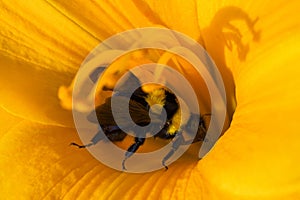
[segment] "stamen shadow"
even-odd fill
[[[238,7],[232,6],[222,8],[215,14],[208,27],[203,28],[201,31],[201,36],[198,40],[199,43],[203,44],[204,47],[209,53],[215,62],[221,74],[224,81],[226,91],[227,101],[227,108],[230,121],[233,114],[236,106],[235,93],[235,86],[233,77],[232,72],[232,68],[237,66],[227,66],[226,59],[226,49],[233,54],[236,54],[238,60],[243,62],[246,61],[248,53],[252,48],[250,44],[252,41],[257,42],[260,40],[261,30],[256,30],[255,27],[259,19],[259,16],[253,19],[249,16],[247,12]],[[249,38],[250,35],[253,38]]]

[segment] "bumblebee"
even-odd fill
[[[147,126],[150,122],[149,112],[152,105],[159,105],[166,110],[166,121],[164,125],[157,130],[161,130],[152,136],[167,140],[170,140],[174,138],[170,152],[163,158],[162,165],[167,169],[166,161],[170,158],[181,145],[190,144],[191,142],[185,140],[182,134],[183,128],[181,125],[181,115],[178,100],[174,94],[166,88],[159,88],[147,93],[139,86],[130,97],[129,104],[129,112],[133,121],[140,126]],[[100,126],[107,138],[104,138],[103,134],[98,133],[92,138],[90,143],[85,145],[80,145],[73,142],[70,144],[81,148],[85,148],[96,144],[102,140],[108,139],[113,142],[122,141],[127,135],[117,124],[114,119],[111,106],[111,96],[102,104],[96,107],[95,109],[98,122]],[[192,114],[184,126],[184,130],[188,132],[192,126],[198,126],[198,130],[196,135],[192,142],[192,143],[204,140],[206,134],[207,128],[205,120],[205,117],[211,114],[206,114],[201,116],[194,114]],[[146,132],[145,135],[138,134],[139,136],[134,137],[134,141],[132,145],[129,146],[123,160],[122,165],[123,170],[126,170],[125,161],[134,154],[145,141]],[[127,90],[120,89],[114,93],[117,100],[119,102],[128,100]],[[131,75],[124,85],[130,84],[132,86],[141,85],[138,80],[134,75]],[[122,127],[127,127],[126,118],[122,124]],[[161,110],[154,110],[155,114],[159,115]],[[155,123],[153,123],[153,129],[157,128]],[[108,88],[103,88],[103,90],[113,90]],[[122,112],[123,108],[118,108]],[[196,120],[200,124],[195,124]]]

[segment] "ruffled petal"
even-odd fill
[[[300,33],[298,12],[300,5],[297,1],[287,5],[283,0],[259,6],[257,4],[241,6],[255,17],[255,12],[258,18],[257,27],[261,32],[261,39],[256,43],[249,43],[249,51],[245,61],[234,59],[235,51],[228,53],[227,65],[231,68],[236,87],[237,107],[230,128],[218,142],[213,150],[199,165],[199,177],[203,178],[205,190],[214,193],[216,197],[224,199],[297,199],[300,194],[300,171],[297,164],[299,159],[298,149],[300,142],[298,120],[298,114],[300,110],[300,83],[299,79],[300,71],[297,65],[300,52],[298,47],[300,43]],[[289,20],[284,20],[287,16]]]

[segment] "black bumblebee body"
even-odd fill
[[[183,127],[175,126],[179,113],[179,104],[175,95],[171,92],[163,88],[157,89],[150,93],[147,93],[142,90],[142,87],[138,87],[131,96],[129,102],[129,112],[133,121],[140,126],[147,126],[150,122],[149,111],[151,106],[154,104],[160,104],[165,109],[167,116],[166,122],[163,127],[158,128],[160,131],[153,136],[168,140],[169,140],[174,138],[172,148],[162,161],[162,164],[167,170],[168,168],[165,163],[174,153],[180,146],[191,142],[192,141],[186,141],[182,135]],[[128,135],[121,130],[114,120],[111,107],[111,98],[107,98],[105,103],[95,108],[98,121],[103,131],[107,138],[103,138],[102,134],[98,133],[91,139],[91,143],[84,145],[79,145],[75,143],[70,144],[83,148],[94,145],[101,140],[108,139],[113,142],[122,141]],[[204,119],[208,114],[201,116],[192,114],[187,122],[184,126],[184,130],[188,132],[190,127],[194,126],[198,126],[198,131],[192,142],[193,142],[203,141],[205,137],[207,128]],[[142,138],[140,133],[134,138],[134,142],[127,150],[122,164],[123,170],[126,170],[125,165],[125,161],[137,151],[140,146],[144,144],[145,140],[145,134]],[[129,98],[122,94],[125,91],[119,91],[116,98],[119,102]],[[124,121],[123,127],[126,126],[126,121]],[[194,124],[195,120],[200,124]]]

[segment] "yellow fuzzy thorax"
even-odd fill
[[[166,102],[166,98],[165,89],[159,88],[161,89],[156,89],[150,92],[145,99],[145,100],[148,104],[150,107],[157,104],[162,106],[162,107],[164,106]],[[168,133],[171,135],[175,134],[180,128],[181,122],[181,115],[180,110],[179,108],[172,118],[171,123],[168,128]]]
[[[145,99],[145,100],[148,104],[150,107],[156,104],[158,104],[162,106],[166,105],[165,104],[165,90],[163,89],[156,89],[149,93]]]
[[[168,133],[171,135],[175,134],[177,130],[178,131],[180,129],[181,121],[181,116],[180,109],[178,109],[178,110],[174,115],[172,119],[172,123],[170,124],[168,129]]]

